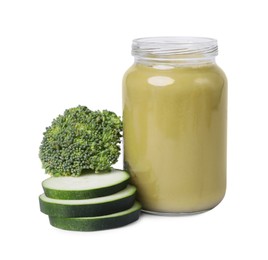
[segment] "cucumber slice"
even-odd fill
[[[116,213],[102,216],[94,217],[72,218],[67,218],[55,217],[49,216],[49,220],[51,225],[57,228],[66,230],[79,231],[93,231],[102,230],[120,227],[131,223],[138,220],[140,214],[141,206],[139,202],[135,202],[133,206],[126,210]]]
[[[105,215],[110,214],[124,210],[130,208],[133,204],[135,200],[136,186],[128,185],[125,189],[114,194],[106,196],[96,198],[80,200],[62,200],[49,198],[44,194],[40,195],[39,199],[40,207],[41,212],[51,216],[64,217],[87,217]]]
[[[110,172],[97,174],[93,173],[83,175],[76,177],[65,176],[57,177],[51,177],[43,181],[42,184],[44,191],[45,195],[50,198],[59,199],[66,199],[70,200],[77,199],[86,199],[104,196],[110,195],[124,189],[127,185],[130,177],[128,173],[124,171],[114,169]]]

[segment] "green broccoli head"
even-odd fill
[[[115,113],[106,110],[102,111],[92,111],[85,106],[80,106],[65,110],[64,114],[59,116],[53,120],[51,126],[47,127],[43,135],[43,139],[40,146],[39,155],[46,173],[55,176],[79,176],[83,170],[88,170],[96,172],[110,170],[112,164],[116,163],[120,154],[120,147],[122,127],[122,121]]]

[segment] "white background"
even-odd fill
[[[264,0],[247,1],[185,0],[135,0],[61,1],[55,0],[37,1],[7,1],[1,0],[0,5],[0,147],[1,154],[0,211],[1,259],[171,259],[263,259],[267,259],[268,209],[268,147],[268,106],[267,89],[268,65],[267,8]],[[106,231],[86,233],[63,231],[50,226],[47,217],[39,211],[38,196],[42,192],[41,181],[46,178],[38,157],[38,151],[43,132],[53,118],[68,108],[80,104],[93,109],[110,109],[121,115],[121,84],[123,73],[133,62],[130,52],[131,40],[138,37],[167,35],[205,36],[217,38],[219,45],[218,63],[225,71],[229,80],[228,173],[228,189],[224,201],[213,210],[204,214],[188,217],[162,217],[142,215],[139,221],[123,228]],[[122,167],[122,157],[117,167]]]

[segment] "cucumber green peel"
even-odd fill
[[[40,211],[50,216],[65,217],[85,217],[105,215],[125,210],[131,207],[135,201],[136,187],[128,185],[125,189],[114,194],[107,196],[89,199],[79,200],[62,200],[49,198],[44,194],[40,195],[39,199],[40,207]]]
[[[113,194],[122,190],[126,187],[129,181],[130,176],[127,172],[120,170],[114,169],[110,172],[104,173],[92,173],[86,174],[76,177],[65,176],[57,177],[51,177],[43,181],[42,184],[46,196],[50,198],[59,199],[71,200],[78,199],[76,200],[93,198],[105,196]]]
[[[55,227],[66,230],[79,231],[93,231],[109,229],[113,228],[117,228],[131,223],[138,220],[140,214],[141,206],[139,202],[135,202],[133,206],[126,210],[112,214],[95,217],[85,217],[69,218],[55,217],[49,216],[50,224]]]

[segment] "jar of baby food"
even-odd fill
[[[124,167],[131,175],[131,181],[137,188],[137,196],[142,205],[145,212],[157,214],[177,214],[202,212],[213,208],[223,199],[226,188],[226,138],[227,104],[227,81],[224,73],[215,62],[215,58],[218,52],[217,40],[211,38],[189,37],[150,37],[133,40],[132,51],[135,61],[125,74],[123,81],[123,105]]]

